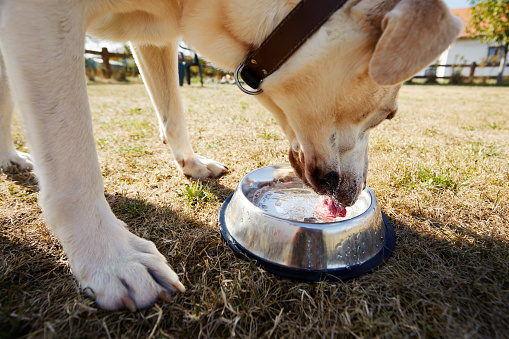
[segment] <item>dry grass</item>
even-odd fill
[[[37,202],[37,185],[32,175],[14,169],[0,173],[0,337],[97,337],[101,338],[228,337],[393,337],[509,337],[509,112],[507,108],[508,88],[425,86],[404,86],[400,96],[400,110],[395,119],[372,132],[369,183],[395,228],[397,240],[395,253],[386,264],[374,272],[350,281],[334,283],[305,283],[279,278],[237,258],[220,237],[216,218],[221,205],[245,173],[264,165],[286,162],[288,143],[268,112],[232,86],[218,85],[183,87],[183,93],[190,133],[196,152],[226,163],[231,170],[226,176],[207,182],[208,198],[192,204],[183,192],[194,183],[178,173],[167,148],[159,141],[157,121],[143,85],[100,84],[89,87],[96,139],[105,185],[105,193],[115,213],[128,224],[131,231],[155,242],[180,276],[188,291],[183,294],[174,294],[174,303],[162,303],[138,312],[103,312],[81,292],[71,273],[61,247],[45,226]],[[14,134],[18,149],[26,148],[18,125]]]

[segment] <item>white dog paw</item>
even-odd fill
[[[9,151],[0,156],[0,167],[5,169],[14,165],[15,165],[21,170],[29,170],[33,169],[33,164],[29,154],[17,151]]]
[[[125,230],[123,234],[116,235],[111,239],[102,240],[94,244],[82,245],[82,250],[76,251],[71,250],[68,254],[73,271],[84,291],[88,296],[92,297],[100,308],[107,310],[116,310],[127,308],[132,311],[153,305],[158,298],[168,301],[172,300],[168,292],[180,291],[184,292],[185,288],[179,281],[178,277],[169,266],[164,256],[160,254],[153,243],[138,237]],[[74,253],[80,256],[71,258],[70,253]]]
[[[227,172],[228,168],[223,164],[219,162],[204,157],[199,155],[195,155],[193,159],[176,161],[179,168],[185,175],[190,176],[196,179],[213,178],[217,177]]]

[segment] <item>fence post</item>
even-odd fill
[[[106,79],[110,79],[111,77],[111,67],[109,61],[109,52],[107,48],[103,46],[102,51],[103,64],[104,72],[104,76]]]
[[[470,76],[469,74],[470,79],[473,79],[475,75],[475,71],[477,66],[478,66],[476,62],[474,61],[471,66],[470,69]]]

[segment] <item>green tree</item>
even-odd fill
[[[497,84],[502,84],[504,71],[506,63],[508,51],[509,41],[509,0],[470,0],[473,6],[472,11],[472,24],[475,30],[475,32],[481,36],[484,42],[496,43],[497,45],[502,47],[503,53],[500,58],[500,62],[499,73],[497,79]]]

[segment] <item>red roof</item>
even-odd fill
[[[459,38],[467,38],[473,36],[477,36],[479,35],[474,28],[473,28],[471,23],[472,19],[472,9],[470,8],[459,8],[455,9],[451,9],[452,14],[455,16],[459,17],[462,21],[465,27],[465,29],[459,36]]]

